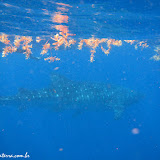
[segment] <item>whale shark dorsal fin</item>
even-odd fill
[[[18,90],[18,94],[21,94],[19,95],[24,94],[25,94],[29,92],[27,89],[23,88],[19,88]]]
[[[52,87],[59,85],[57,84],[65,85],[63,86],[70,84],[72,81],[69,79],[61,75],[56,73],[52,73],[50,77],[51,79],[51,86],[54,86]]]

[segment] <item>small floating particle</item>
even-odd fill
[[[55,67],[54,70],[58,70],[59,68],[60,67]]]
[[[63,151],[63,148],[59,148],[59,151]]]
[[[133,133],[131,134],[139,134],[139,132],[140,132],[138,128],[133,128],[131,132]]]

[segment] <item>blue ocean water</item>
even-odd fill
[[[67,0],[59,1],[46,0],[42,1],[28,0],[0,0],[0,32],[8,35],[13,46],[14,35],[27,36],[32,36],[33,40],[32,47],[32,57],[26,60],[24,54],[15,53],[9,54],[5,57],[0,57],[0,96],[14,96],[18,91],[20,87],[29,90],[36,90],[50,86],[51,82],[50,76],[53,72],[65,76],[73,81],[88,82],[96,82],[117,85],[135,90],[143,94],[144,98],[137,103],[125,109],[122,117],[118,120],[114,120],[114,113],[109,111],[85,111],[78,115],[74,116],[74,111],[68,110],[54,112],[50,110],[45,106],[37,101],[38,107],[33,105],[29,106],[23,104],[24,109],[20,110],[18,105],[11,104],[5,107],[0,103],[0,154],[12,155],[25,155],[28,151],[29,159],[38,160],[95,160],[100,159],[117,160],[160,160],[160,129],[159,125],[160,119],[160,104],[159,100],[160,90],[160,62],[151,58],[160,53],[154,49],[160,48],[160,3],[158,0],[152,1],[148,0],[136,1],[129,0],[119,1],[101,1],[81,0],[71,1]],[[78,42],[83,39],[88,39],[92,37],[99,38],[104,38],[120,40],[131,40],[144,41],[150,46],[145,48],[128,44],[123,41],[122,46],[113,46],[108,56],[101,51],[101,45],[98,46],[94,55],[94,63],[90,62],[90,48],[84,45],[81,51],[77,48],[77,44],[67,48],[63,46],[56,50],[52,50],[47,54],[59,57],[61,61],[56,61],[52,63],[43,60],[44,56],[40,55],[43,46],[48,39],[61,31],[66,33],[63,28],[68,28],[69,33],[76,35],[70,36]],[[36,37],[41,37],[42,41],[38,43],[35,42]],[[55,18],[56,13],[69,17],[61,17]],[[3,52],[4,44],[0,42],[0,51]],[[57,25],[63,27],[57,30]]]

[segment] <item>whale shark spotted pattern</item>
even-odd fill
[[[142,98],[141,94],[135,91],[125,88],[104,83],[86,82],[73,81],[59,74],[53,73],[51,76],[51,83],[48,88],[41,89],[37,90],[20,89],[18,93],[14,96],[0,97],[0,105],[6,105],[10,104],[12,105],[16,104],[20,106],[33,105],[39,106],[43,106],[44,108],[48,108],[54,111],[75,110],[76,115],[85,111],[103,111],[110,110],[114,111],[114,118],[118,120],[121,116],[125,108],[129,106],[138,102]]]

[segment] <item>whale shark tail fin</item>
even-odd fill
[[[0,96],[0,104],[3,102],[3,98],[4,97]]]

